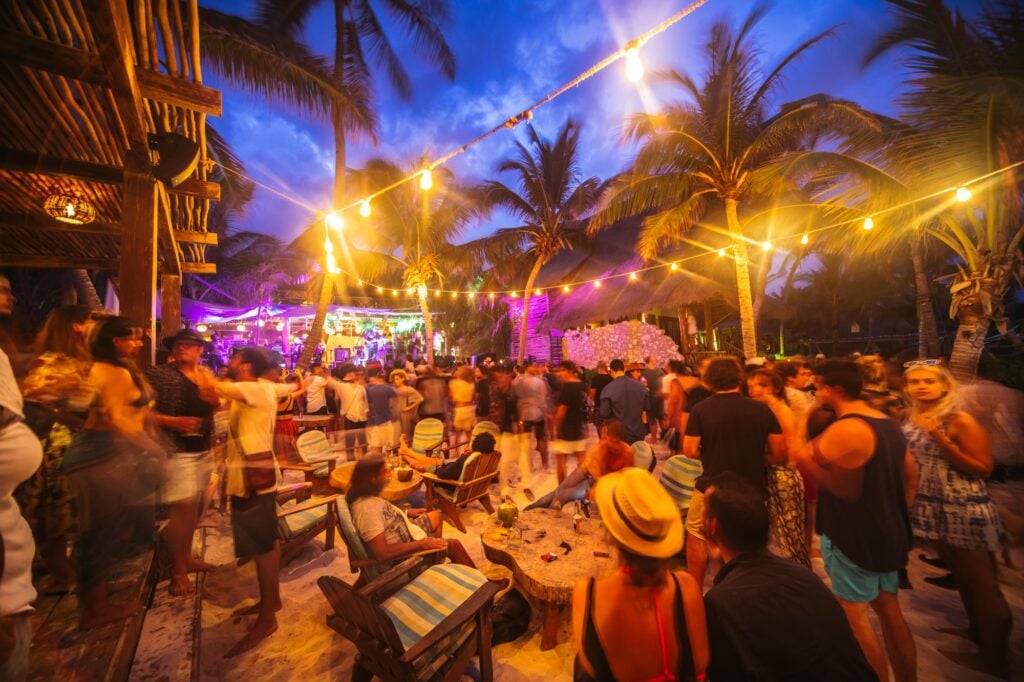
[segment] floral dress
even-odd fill
[[[35,474],[16,489],[15,496],[36,540],[41,542],[48,538],[66,537],[76,532],[76,519],[71,491],[67,478],[61,471],[64,453],[72,440],[73,432],[64,424],[55,421],[43,443],[43,462]],[[50,409],[84,407],[89,403],[87,383],[89,364],[61,353],[48,352],[39,356],[32,364],[22,386],[24,398],[35,401]]]
[[[910,513],[911,523],[915,534],[926,539],[939,541],[960,549],[998,551],[1001,547],[1004,533],[1001,520],[983,479],[965,472],[951,462],[941,445],[924,429],[909,420],[902,427],[918,467],[920,478],[916,499]],[[948,419],[942,426],[948,426]]]

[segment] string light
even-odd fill
[[[411,287],[410,287],[406,289],[406,293],[409,295],[413,295],[415,293],[415,289]]]
[[[383,289],[381,286],[377,286],[376,289],[377,293],[383,293]]]
[[[442,292],[439,290],[435,290],[434,294],[435,296],[435,298],[440,298]]]
[[[513,298],[513,299],[518,297],[518,295],[516,291],[512,291],[511,293],[510,291],[510,297]]]
[[[639,54],[638,46],[634,45],[629,47],[625,51],[625,62],[627,79],[631,82],[638,82],[643,78],[644,72],[644,66]]]
[[[425,167],[420,173],[420,187],[423,191],[427,191],[431,189],[433,185],[433,182],[431,170]]]
[[[331,211],[326,214],[324,218],[327,227],[334,230],[341,230],[344,226],[344,221],[341,215],[336,211]]]
[[[723,257],[726,255],[725,249],[724,248],[718,250],[718,256]]]
[[[967,202],[971,199],[972,195],[971,191],[965,186],[959,186],[955,191],[955,198],[958,202],[963,203]]]
[[[805,246],[808,245],[809,241],[809,237],[807,233],[804,233],[801,238],[800,240],[800,244]]]
[[[539,296],[543,294],[542,293],[541,289],[537,288],[539,289],[535,289],[534,294],[535,296]]]
[[[670,269],[673,271],[679,270],[678,269],[678,263],[674,262],[671,265]]]
[[[364,281],[361,279],[359,279],[357,284],[360,287],[364,286]]]
[[[393,297],[397,297],[399,295],[399,291],[397,290],[392,290],[391,292]]]
[[[452,291],[451,294],[452,299],[457,299],[458,297],[458,292],[456,291]]]
[[[490,292],[488,295],[489,299],[494,300],[495,298],[495,294],[494,292]]]
[[[241,323],[236,326],[236,330],[239,332],[246,332],[246,325]]]
[[[761,245],[762,250],[766,252],[770,251],[772,249],[772,245],[770,241],[764,241]]]
[[[599,280],[595,280],[593,284],[594,288],[596,289],[601,288],[601,281]]]
[[[278,322],[275,326],[275,330],[279,332],[283,331],[284,327],[284,323],[282,322]]]
[[[872,216],[867,216],[869,217],[865,218],[862,225],[864,230],[870,230],[874,228],[874,222]]]
[[[368,199],[365,199],[360,202],[359,212],[362,217],[367,218],[371,215],[371,208],[370,203]]]
[[[629,274],[629,279],[632,281],[636,281],[638,277],[637,273],[634,271]]]
[[[206,332],[208,328],[207,325],[203,324],[198,324],[196,327],[196,331],[202,333]]]
[[[471,291],[470,293],[469,291],[468,298],[471,300],[475,299],[476,293]]]
[[[569,285],[563,285],[562,289],[564,293],[568,294],[570,292],[570,288]]]

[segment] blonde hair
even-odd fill
[[[912,372],[925,372],[930,374],[946,384],[947,390],[939,400],[931,412],[940,418],[958,411],[957,390],[957,383],[950,372],[943,365],[927,365],[921,364],[910,366],[904,370],[904,380]],[[921,412],[918,402],[908,392],[906,397],[910,406],[910,414],[915,415]]]
[[[886,368],[885,363],[879,355],[865,355],[855,360],[865,388],[874,388],[880,386],[885,389],[886,377]]]

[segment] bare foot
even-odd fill
[[[109,602],[100,609],[95,611],[83,609],[80,618],[79,627],[84,630],[89,629],[120,620],[135,616],[143,612],[142,605],[135,603],[117,603]]]
[[[169,591],[171,595],[179,597],[191,595],[195,593],[195,587],[189,579],[186,573],[185,575],[172,575],[170,579]]]
[[[232,616],[240,616],[257,615],[260,613],[262,606],[262,602],[256,602],[255,604],[237,609],[232,614]],[[273,607],[273,612],[280,611],[282,607],[279,602],[274,609]]]
[[[957,664],[975,671],[1005,679],[1010,679],[1010,672],[1008,663],[1004,666],[995,666],[989,663],[978,654],[976,653],[953,651],[938,648],[938,652],[951,661]]]
[[[279,628],[275,619],[272,615],[268,621],[258,620],[256,624],[249,631],[243,638],[224,654],[224,658],[231,658],[239,655],[251,649],[275,632]]]
[[[204,562],[192,556],[187,562],[186,566],[188,572],[214,572],[217,568],[215,565]]]

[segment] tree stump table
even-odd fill
[[[612,548],[598,518],[583,519],[583,527],[579,533],[574,531],[571,505],[562,510],[538,509],[520,512],[517,526],[522,530],[522,541],[517,549],[508,548],[508,529],[503,528],[495,516],[489,516],[484,525],[481,537],[485,557],[492,562],[511,569],[517,587],[542,603],[542,629],[541,650],[550,650],[556,645],[559,610],[560,606],[571,603],[574,585],[577,581],[605,574],[612,569]],[[541,557],[549,552],[558,556],[556,560],[546,563]],[[571,548],[568,552],[561,545],[565,541]]]
[[[423,479],[419,473],[413,472],[411,479],[405,482],[399,481],[394,474],[380,494],[381,498],[393,502],[407,498],[411,495],[421,486]],[[344,493],[348,491],[356,462],[342,462],[334,469],[329,478],[329,486]]]

